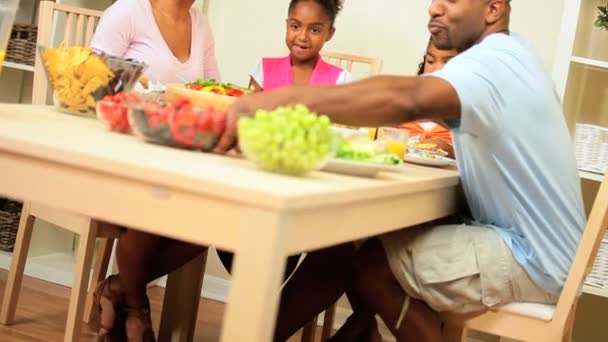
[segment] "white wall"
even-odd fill
[[[343,12],[339,15],[336,25],[337,31],[333,40],[324,47],[328,50],[381,57],[384,61],[384,72],[394,74],[413,74],[424,52],[428,38],[426,27],[428,16],[427,11],[430,1],[410,0],[346,0]],[[235,0],[211,0],[209,14],[216,38],[217,54],[224,80],[245,84],[248,80],[248,72],[262,56],[282,55],[287,52],[284,43],[284,20],[286,16],[288,0],[265,0],[257,1]],[[528,35],[538,49],[549,71],[551,67],[559,29],[563,0],[513,1],[513,30]]]

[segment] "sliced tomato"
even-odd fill
[[[203,85],[195,84],[189,84],[191,85],[187,85],[187,88],[198,91],[202,90],[204,87]]]
[[[235,97],[241,97],[244,93],[245,92],[239,89],[227,89],[225,93],[225,95]]]

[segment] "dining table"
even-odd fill
[[[54,107],[16,104],[0,104],[0,194],[39,203],[145,232],[204,246],[212,246],[235,253],[230,289],[222,324],[220,341],[224,342],[247,341],[271,341],[274,328],[287,256],[375,236],[451,215],[457,211],[461,200],[459,174],[455,168],[437,168],[405,164],[397,171],[382,171],[374,177],[357,177],[344,174],[315,171],[299,178],[263,171],[247,159],[169,147],[148,143],[132,135],[109,132],[97,119],[59,113]],[[182,314],[197,315],[180,310],[178,297],[188,295],[193,302],[201,293],[185,293],[177,283],[173,289],[175,304],[170,299],[163,304]],[[172,341],[191,339],[192,335],[174,331],[167,334]],[[192,329],[179,324],[166,324],[169,330]],[[182,275],[182,283],[197,281]]]

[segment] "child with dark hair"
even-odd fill
[[[449,130],[442,125],[431,121],[422,121],[418,122],[411,122],[400,125],[399,127],[408,130],[411,137],[418,139],[419,143],[431,144],[447,152],[449,157],[454,158],[454,152],[452,144],[452,139]],[[456,50],[441,50],[434,46],[433,41],[429,41],[423,60],[419,65],[417,74],[420,75],[431,73],[443,68],[447,62],[458,54]]]
[[[291,0],[288,9],[286,37],[286,44],[289,50],[289,56],[277,58],[263,58],[250,73],[250,86],[257,91],[270,90],[286,86],[314,84],[323,85],[333,85],[351,82],[352,77],[349,72],[326,62],[321,58],[320,53],[325,43],[331,40],[335,32],[335,20],[342,7],[342,0]]]

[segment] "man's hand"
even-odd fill
[[[238,133],[238,127],[237,127],[239,118],[246,115],[252,115],[253,111],[248,102],[247,95],[235,101],[229,108],[226,114],[226,128],[214,150],[215,153],[225,154],[237,145]]]

